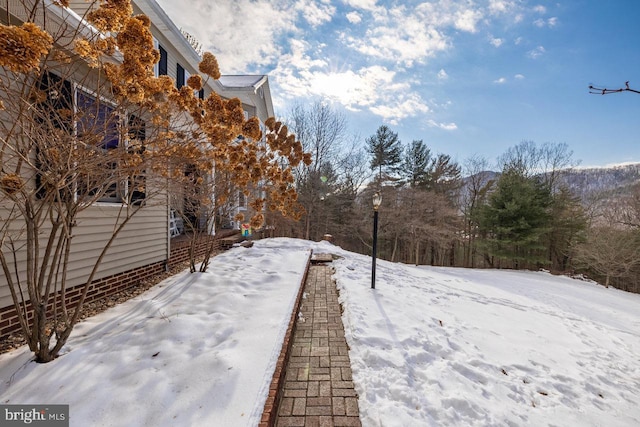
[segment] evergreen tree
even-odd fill
[[[408,184],[412,188],[427,188],[431,179],[431,172],[433,160],[429,149],[422,140],[414,140],[407,148],[404,154],[402,165],[403,182]]]
[[[489,256],[512,262],[515,268],[525,267],[529,264],[548,264],[545,248],[545,238],[549,230],[550,215],[549,211],[552,201],[550,190],[540,180],[523,175],[521,169],[511,169],[503,172],[497,183],[495,191],[489,196],[488,203],[479,209],[479,226],[481,234],[484,238],[482,243]]]
[[[452,161],[450,156],[445,154],[439,154],[435,160],[434,158],[431,175],[431,186],[435,192],[448,195],[452,195],[453,191],[457,189],[461,186],[461,169],[458,163]]]
[[[372,157],[370,165],[372,170],[378,170],[377,182],[381,183],[386,180],[396,180],[399,170],[399,166],[401,162],[402,146],[397,134],[391,130],[387,125],[382,125],[377,129],[376,134],[366,139],[368,152]]]

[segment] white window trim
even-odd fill
[[[154,75],[157,79],[159,76],[159,61],[154,64],[153,72],[154,70]],[[159,46],[160,48],[159,42],[154,36],[153,38],[153,45],[155,49],[159,51]]]
[[[243,192],[239,190],[238,193],[238,210],[241,211],[246,211],[248,206],[247,203],[247,197]],[[243,202],[243,203],[240,202],[244,201]]]

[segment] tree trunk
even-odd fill
[[[398,233],[396,233],[394,239],[394,244],[391,257],[391,262],[395,262],[395,256],[397,251],[398,239]]]
[[[451,242],[451,251],[449,261],[451,267],[455,266],[455,257],[456,247],[455,240]]]
[[[311,218],[311,214],[313,211],[312,207],[310,207],[308,212],[307,213],[305,221],[305,238],[306,240],[310,240],[310,234]]]

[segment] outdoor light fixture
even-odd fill
[[[382,201],[382,197],[379,191],[377,191],[373,196],[373,205],[374,211],[378,211],[378,209],[380,206]]]
[[[375,290],[375,282],[376,262],[377,240],[378,216],[378,210],[380,206],[382,201],[382,197],[379,191],[376,191],[373,197],[374,220],[373,229],[373,239],[372,262],[372,277],[371,288]]]

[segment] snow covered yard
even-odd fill
[[[46,404],[70,404],[70,426],[229,426],[258,425],[268,390],[309,254],[307,250],[272,247],[261,250],[235,248],[214,258],[207,273],[182,273],[163,282],[140,296],[78,324],[61,357],[46,365],[33,363],[27,346],[0,356],[0,402],[7,404],[41,403]]]
[[[407,266],[378,261],[376,291],[370,289],[370,257],[343,254],[344,258],[335,262],[337,280],[345,310],[343,315],[363,426],[637,426],[640,419],[640,296],[586,282],[539,272],[480,270]]]
[[[538,272],[529,272],[417,267],[378,261],[376,291],[370,289],[371,257],[346,252],[325,242],[316,243],[292,239],[264,239],[248,249],[237,248],[213,258],[210,273],[174,276],[143,295],[78,325],[63,356],[46,366],[29,363],[30,355],[25,348],[0,356],[0,400],[4,403],[69,403],[72,426],[211,425],[229,427],[257,424],[309,250],[334,253],[342,258],[332,262],[345,311],[343,315],[363,426],[640,426],[640,296],[585,282]]]

